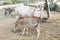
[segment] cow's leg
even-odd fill
[[[14,27],[13,32],[16,32],[16,28],[15,29]]]
[[[16,29],[18,28],[13,28],[13,32],[16,32]]]
[[[5,10],[5,17],[6,15],[7,13],[5,8]]]
[[[13,32],[17,32],[15,31],[19,28],[15,25],[13,29]]]
[[[24,35],[26,30],[26,26],[23,30],[22,35]]]
[[[19,20],[19,16],[16,16],[14,20],[14,24],[17,24],[15,23]]]
[[[40,32],[40,25],[38,24],[37,28],[36,26],[37,35],[37,39],[35,40],[39,40]]]
[[[9,11],[9,13],[10,15],[12,11]]]
[[[28,28],[26,28],[26,34],[28,34]]]

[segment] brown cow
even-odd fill
[[[16,21],[14,31],[15,33],[16,29],[20,28],[24,28],[23,29],[22,35],[24,35],[26,29],[27,30],[26,33],[28,33],[28,29],[30,28],[31,29],[36,29],[37,33],[37,40],[39,38],[40,32],[40,18],[38,17],[22,17],[21,19],[21,17]]]

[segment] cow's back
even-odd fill
[[[37,17],[26,17],[17,21],[17,27],[18,25],[21,26],[25,27],[25,26],[29,28],[34,28],[34,26],[38,24],[39,20],[39,18]]]

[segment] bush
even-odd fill
[[[23,3],[23,0],[11,0],[11,1],[13,4],[18,3]]]
[[[33,0],[28,1],[31,3],[36,2]]]
[[[55,3],[54,3],[52,8],[50,7],[51,12],[52,11],[56,11],[58,9],[58,5]],[[44,7],[45,11],[47,6],[45,2]]]
[[[54,5],[52,8],[52,9],[50,7],[50,11],[51,10],[55,10],[54,11],[58,9],[58,6],[55,2]]]
[[[23,3],[23,0],[11,0],[11,1],[3,3],[3,5],[6,5],[18,3]]]
[[[8,5],[13,3],[10,2],[7,2],[3,3],[3,5]]]

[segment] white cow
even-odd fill
[[[16,17],[15,20],[16,22],[19,17],[20,19],[20,15],[22,17],[33,17],[33,16],[37,17],[41,17],[42,18],[42,16],[41,16],[43,11],[43,8],[45,8],[41,5],[39,5],[36,7],[25,6],[21,5],[23,6],[19,6],[15,8]]]
[[[34,7],[26,6],[19,6],[21,7],[16,7],[15,10],[16,15],[15,22],[19,19],[17,18],[20,18],[20,16],[25,17],[32,17],[34,14],[35,8]]]

